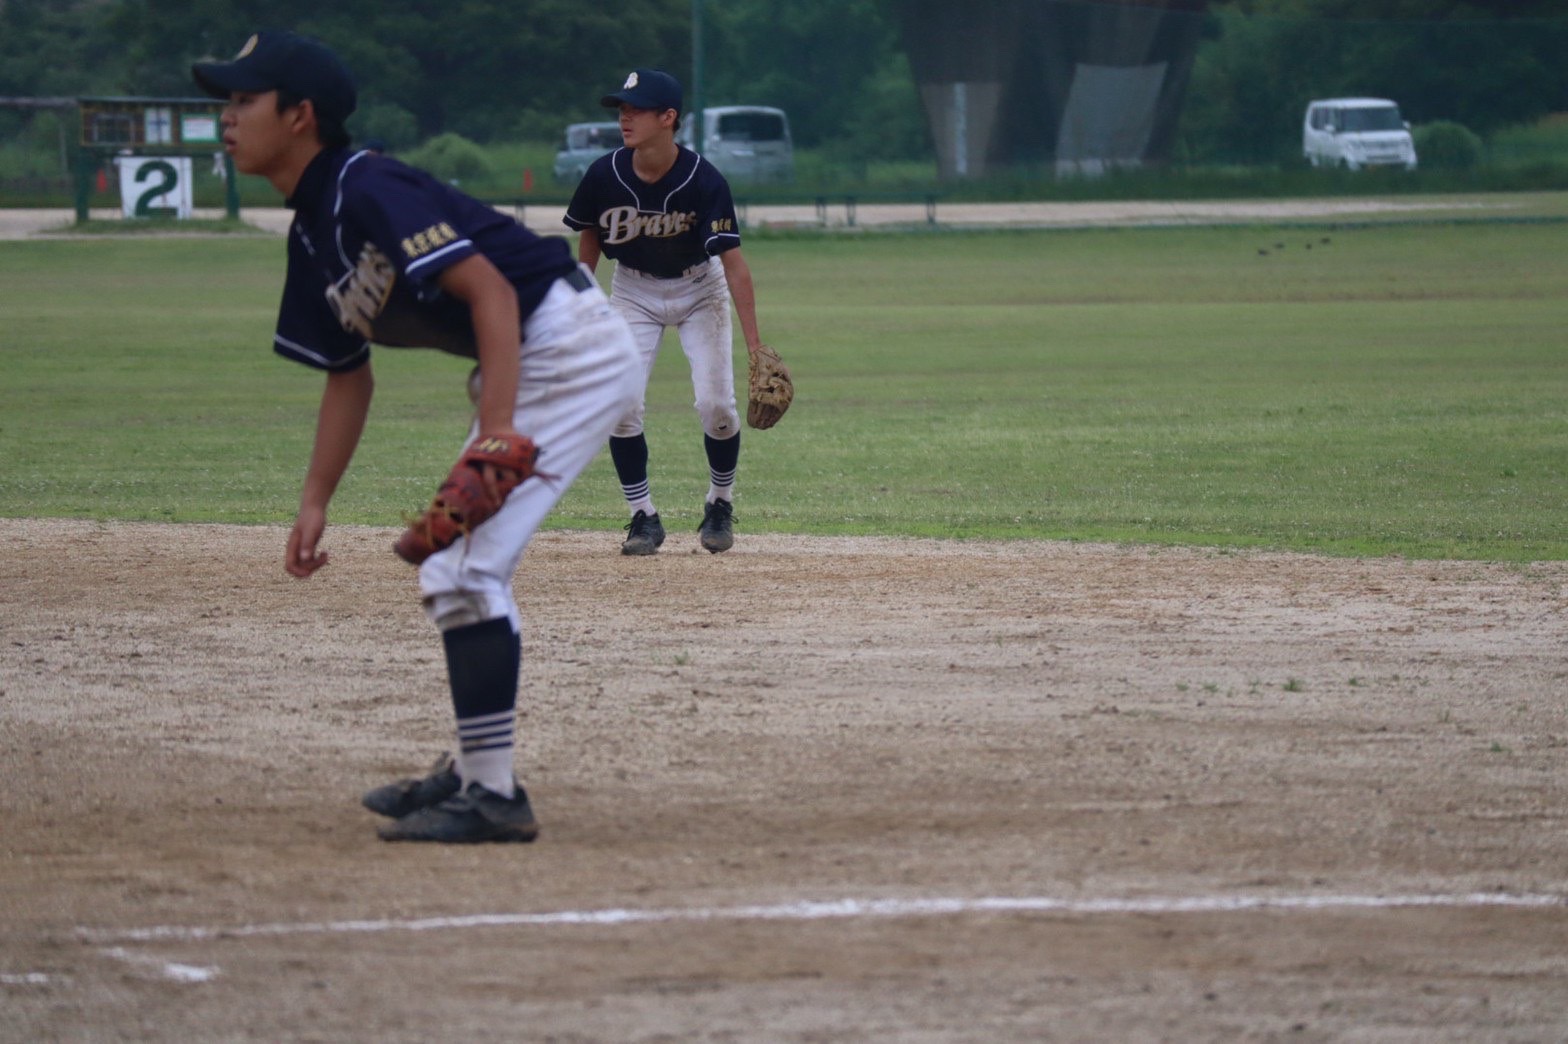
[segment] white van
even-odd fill
[[[579,182],[590,163],[606,153],[621,147],[623,142],[618,122],[600,122],[576,123],[567,126],[554,159],[553,174],[558,183]]]
[[[703,155],[732,182],[786,182],[794,179],[792,140],[788,118],[782,109],[763,106],[722,106],[703,109],[703,144],[693,144],[696,120],[691,113],[683,116],[680,138],[682,143]]]
[[[1344,168],[1352,171],[1375,166],[1402,166],[1407,170],[1417,169],[1417,157],[1409,125],[1402,117],[1396,103],[1388,99],[1355,97],[1317,100],[1308,104],[1303,125],[1303,149],[1306,160],[1314,167]]]

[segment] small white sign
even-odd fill
[[[144,141],[148,144],[171,144],[173,140],[173,116],[172,109],[167,107],[149,107],[144,110]]]
[[[210,115],[181,115],[181,141],[185,143],[202,142],[215,142],[219,141],[217,117]]]
[[[116,159],[118,166],[123,215],[128,218],[165,216],[186,219],[192,216],[192,162],[190,157],[153,157],[127,156]]]

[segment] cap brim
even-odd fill
[[[270,90],[278,86],[252,70],[244,68],[238,63],[226,62],[195,63],[191,70],[194,80],[201,89],[214,98],[226,98],[235,92],[258,92]]]
[[[664,104],[657,99],[652,99],[638,93],[634,90],[628,90],[605,96],[601,100],[601,106],[608,108],[617,108],[623,103],[638,109],[662,112],[678,106]]]

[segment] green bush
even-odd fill
[[[379,138],[390,151],[406,150],[417,144],[419,132],[416,118],[411,113],[392,103],[381,102],[367,104],[356,117],[354,128],[354,138],[361,142]]]
[[[492,163],[485,149],[476,143],[457,134],[448,133],[433,137],[404,157],[407,162],[453,184],[482,181],[490,177],[493,171]]]
[[[14,118],[10,112],[5,114],[8,118],[0,122],[0,178],[15,179],[63,178],[69,175],[69,168],[62,154],[64,135],[74,132],[74,128],[64,128],[62,118],[54,111],[42,111],[28,119]]]
[[[1438,121],[1415,128],[1413,135],[1420,166],[1431,170],[1448,171],[1470,171],[1479,167],[1483,153],[1483,144],[1479,136],[1460,124],[1450,121]]]
[[[1489,169],[1568,163],[1568,113],[1559,113],[1529,124],[1501,128],[1489,136],[1487,142],[1487,165]]]

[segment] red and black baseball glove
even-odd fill
[[[393,547],[397,555],[411,564],[418,565],[433,554],[449,546],[497,513],[512,490],[536,473],[535,465],[539,452],[530,438],[518,435],[481,437],[467,448],[438,489],[429,507],[412,521]]]

